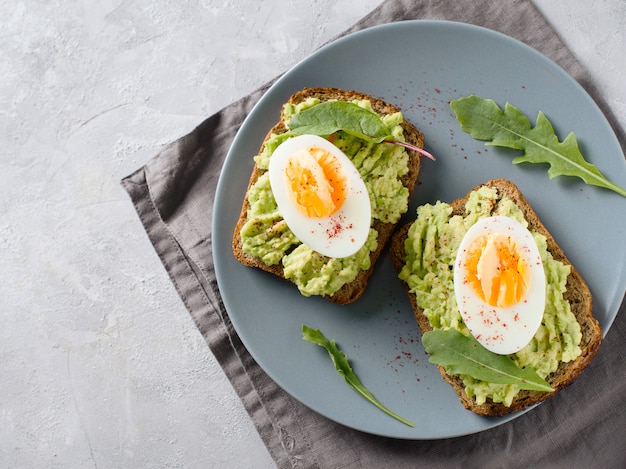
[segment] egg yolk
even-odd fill
[[[467,279],[478,296],[489,305],[503,308],[511,306],[517,303],[524,297],[530,282],[530,270],[525,257],[521,252],[517,244],[511,237],[501,233],[491,233],[479,237],[472,242],[468,251],[466,264],[468,273]]]
[[[287,182],[288,192],[293,205],[303,214],[308,217],[322,218],[331,215],[341,207],[346,199],[347,189],[347,179],[340,161],[331,153],[321,148],[313,147],[298,151],[289,157],[285,169],[285,175]]]

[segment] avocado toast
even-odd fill
[[[415,187],[422,159],[418,152],[387,143],[370,143],[341,131],[330,136],[348,157],[354,160],[365,181],[374,207],[380,207],[373,211],[369,238],[365,247],[359,253],[344,259],[329,258],[306,250],[285,224],[276,206],[268,186],[263,186],[267,171],[267,161],[283,135],[289,131],[289,123],[295,114],[320,103],[335,101],[352,102],[370,110],[385,120],[402,141],[423,149],[424,137],[416,128],[403,118],[398,108],[382,100],[363,93],[333,88],[306,88],[294,94],[283,107],[279,121],[268,133],[257,155],[239,218],[233,233],[232,248],[236,259],[244,265],[266,271],[296,284],[304,296],[319,295],[334,303],[345,304],[355,301],[364,291],[378,259],[402,214],[406,212],[409,198]],[[363,169],[366,160],[372,168]],[[294,261],[296,250],[299,257]]]
[[[488,383],[481,383],[469,377],[449,373],[445,367],[438,365],[442,377],[453,386],[464,406],[477,414],[488,416],[499,416],[526,408],[551,397],[576,379],[597,353],[602,341],[602,332],[597,320],[592,316],[592,297],[586,282],[539,219],[526,199],[512,182],[502,179],[494,179],[471,190],[467,195],[448,204],[436,205],[449,211],[449,219],[468,216],[469,211],[473,209],[468,203],[471,196],[479,190],[487,194],[488,199],[484,205],[487,216],[497,212],[504,201],[526,220],[529,230],[536,233],[543,239],[551,262],[567,273],[562,286],[562,300],[558,288],[554,288],[558,300],[548,299],[542,325],[531,343],[516,356],[510,356],[521,364],[537,368],[552,388],[552,392],[521,390],[509,385],[492,386]],[[403,283],[419,326],[423,333],[433,330],[433,322],[436,328],[464,328],[456,304],[449,299],[455,297],[450,285],[447,292],[440,292],[441,301],[451,303],[453,320],[441,319],[433,312],[438,306],[422,299],[418,301],[412,275],[419,275],[407,260],[413,242],[429,242],[414,238],[425,231],[411,232],[412,225],[418,221],[425,223],[418,214],[418,219],[401,227],[393,236],[390,245],[391,260]],[[552,312],[550,301],[564,302],[566,313],[557,314]],[[446,262],[450,263],[450,270],[454,261],[454,247],[451,247],[446,261],[442,261],[444,271]]]

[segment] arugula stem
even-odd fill
[[[405,148],[409,150],[414,151],[434,161],[436,160],[434,156],[430,153],[423,149],[413,145],[403,142],[392,140],[383,140],[384,143],[394,144]]]

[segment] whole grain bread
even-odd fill
[[[470,193],[483,185],[496,189],[499,197],[507,196],[520,208],[529,224],[529,228],[547,237],[547,249],[555,259],[571,266],[571,273],[568,277],[564,297],[570,303],[570,307],[581,327],[582,337],[580,346],[582,354],[569,363],[561,362],[556,371],[545,378],[555,392],[544,392],[521,390],[509,406],[489,400],[480,405],[465,393],[464,385],[459,377],[448,374],[442,366],[437,366],[443,378],[453,386],[465,408],[481,415],[490,416],[500,416],[523,409],[548,399],[575,380],[598,352],[602,341],[602,332],[598,322],[592,315],[592,298],[589,288],[579,271],[573,266],[555,240],[542,223],[525,197],[513,183],[504,179],[494,179],[474,188],[465,197],[457,199],[450,204],[453,209],[452,215],[464,215],[466,203]],[[390,242],[390,257],[395,268],[399,273],[405,263],[405,242],[411,222],[400,228],[393,236]],[[422,333],[432,329],[431,324],[417,303],[415,295],[410,292],[407,284],[403,282],[412,308]]]
[[[367,270],[361,270],[355,280],[346,284],[332,295],[324,296],[327,300],[339,304],[347,304],[353,302],[360,297],[366,287],[375,265],[395,227],[396,223],[385,223],[375,219],[372,226],[378,233],[378,246],[376,250],[370,253],[371,267]],[[305,88],[291,96],[287,103],[298,104],[310,98],[317,98],[322,102],[333,100],[351,101],[356,100],[369,100],[374,111],[382,116],[399,112],[399,108],[379,99],[357,91],[334,88]],[[247,266],[264,270],[284,279],[282,263],[267,265],[258,258],[244,252],[241,239],[240,232],[246,221],[249,205],[247,191],[239,218],[233,233],[232,244],[233,253],[238,261]],[[417,152],[408,150],[409,158],[408,166],[409,170],[401,179],[402,183],[409,191],[409,198],[415,187],[421,164],[421,157]],[[422,149],[425,141],[422,133],[405,119],[401,124],[406,142]],[[263,151],[265,143],[272,133],[280,134],[288,131],[282,111],[280,119],[268,133],[258,153]],[[248,184],[248,191],[264,171],[255,165]]]

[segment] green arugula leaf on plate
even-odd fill
[[[498,355],[486,349],[472,335],[466,336],[453,328],[446,330],[432,330],[423,334],[422,341],[425,349],[430,356],[429,362],[446,367],[449,373],[454,375],[461,374],[469,375],[476,379],[487,382],[501,384],[516,384],[520,389],[550,392],[555,390],[531,368],[519,368],[507,355]]]
[[[401,417],[385,407],[376,399],[370,391],[366,389],[352,369],[345,354],[339,349],[334,340],[329,341],[319,329],[312,329],[310,326],[302,325],[303,339],[309,342],[319,345],[326,349],[332,360],[336,369],[343,377],[347,384],[355,390],[359,394],[384,412],[403,423],[411,427],[415,427],[415,424]]]
[[[493,100],[472,95],[467,97],[453,100],[450,105],[464,131],[477,140],[487,141],[486,145],[505,147],[511,149],[522,150],[523,154],[514,158],[512,163],[546,163],[550,165],[548,173],[550,179],[559,176],[569,176],[578,177],[588,184],[606,188],[626,197],[626,190],[611,182],[592,164],[586,161],[580,151],[574,133],[570,133],[561,143],[551,123],[543,113],[539,112],[534,128],[526,116],[510,103],[506,103],[503,111]]]

